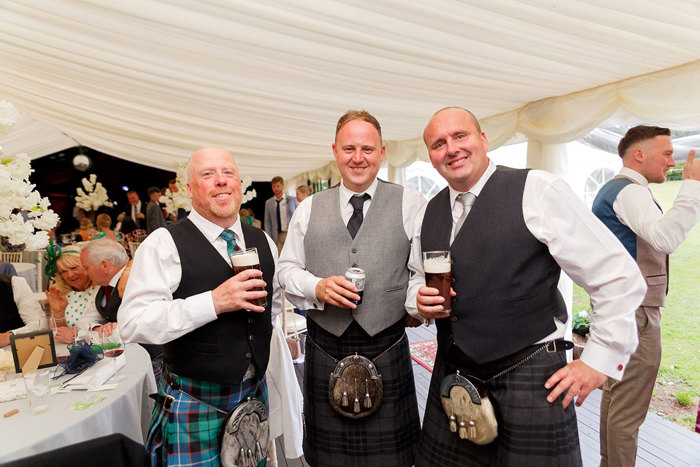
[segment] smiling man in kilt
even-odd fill
[[[278,248],[264,232],[241,222],[238,213],[242,199],[240,177],[233,156],[221,148],[209,147],[195,152],[188,163],[188,194],[192,200],[193,210],[186,219],[155,231],[138,247],[118,319],[120,330],[126,341],[164,345],[163,370],[146,445],[152,465],[186,466],[195,465],[220,466],[220,439],[226,414],[250,396],[267,404],[267,391],[264,377],[270,350],[272,308],[281,311],[281,293],[272,287]],[[234,275],[229,256],[232,252],[257,247],[261,270],[248,269]],[[258,306],[252,302],[266,296],[266,306]]]
[[[424,139],[433,165],[450,184],[427,204],[421,229],[421,250],[451,250],[453,294],[450,313],[445,313],[444,300],[433,287],[420,287],[413,303],[424,318],[435,319],[438,330],[438,352],[430,386],[416,466],[577,466],[582,464],[573,399],[578,405],[609,376],[619,379],[637,342],[633,313],[645,293],[645,285],[634,263],[616,239],[576,197],[565,182],[543,171],[496,167],[487,157],[488,141],[473,114],[462,108],[446,108],[435,114],[424,131]],[[497,438],[487,445],[478,445],[450,430],[450,418],[442,407],[440,387],[444,377],[458,372],[486,381],[487,394],[494,407],[498,426]],[[561,268],[590,294],[593,311],[591,336],[580,359],[567,364],[564,350],[572,344],[563,340],[569,322],[564,302],[557,288]]]
[[[378,180],[376,176],[385,153],[379,122],[366,111],[349,111],[338,120],[333,150],[342,178],[342,184],[304,199],[295,212],[279,262],[279,280],[289,298],[299,309],[307,309],[308,336],[306,347],[304,385],[305,457],[312,466],[413,466],[420,428],[408,341],[404,330],[407,316],[404,303],[409,283],[409,273],[416,265],[408,263],[410,249],[417,246],[415,217],[425,201],[420,193]],[[370,360],[383,379],[383,398],[377,410],[363,418],[350,418],[332,406],[329,397],[329,377],[340,360],[356,353]],[[357,413],[368,406],[370,389],[367,381],[350,381],[342,402],[353,408],[352,394],[360,393],[354,404]],[[362,298],[355,286],[343,277],[347,268],[362,268],[367,276]]]

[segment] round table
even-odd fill
[[[8,418],[0,418],[0,439],[2,443],[0,450],[0,464],[50,450],[114,433],[121,433],[138,442],[143,444],[149,426],[152,404],[149,394],[157,391],[149,354],[139,344],[127,344],[125,352],[127,365],[119,370],[120,381],[115,389],[96,392],[76,391],[52,394],[49,410],[43,414],[31,415],[26,398],[0,403],[0,413],[4,414],[16,408],[20,412]],[[92,395],[101,395],[107,397],[95,405],[84,410],[72,410],[70,407]],[[56,381],[60,382],[68,378],[64,376]],[[58,348],[64,344],[57,344]]]

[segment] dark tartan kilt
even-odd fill
[[[565,352],[548,353],[543,351],[522,366],[488,384],[489,397],[494,407],[498,424],[498,437],[490,445],[480,446],[459,438],[457,434],[449,431],[449,420],[442,407],[439,392],[444,375],[454,373],[455,369],[445,362],[444,356],[438,353],[430,385],[416,465],[417,467],[432,466],[578,466],[582,465],[575,410],[573,402],[564,410],[561,404],[563,395],[550,405],[545,398],[550,391],[544,388],[545,381],[566,363]],[[476,374],[468,369],[461,374]],[[479,377],[487,379],[483,373]],[[497,374],[497,370],[488,374]]]
[[[185,395],[181,391],[176,391],[164,380],[167,370],[163,370],[163,377],[159,381],[159,395],[173,395],[175,400],[170,411],[166,412],[160,404],[156,403],[153,410],[150,427],[145,445],[152,466],[220,466],[220,436],[227,416],[211,409]],[[260,381],[257,377],[244,381],[239,387],[198,380],[178,376],[174,378],[182,389],[210,405],[227,411],[231,410],[255,390],[255,398],[268,405],[266,379]],[[265,466],[265,460],[261,460],[257,467]]]
[[[337,364],[307,340],[305,360],[304,389],[304,413],[305,423],[304,456],[312,467],[329,466],[350,467],[411,466],[414,462],[414,457],[420,434],[420,424],[408,340],[405,334],[403,320],[371,338],[355,321],[340,338],[325,331],[308,319],[309,336],[330,355],[339,360],[356,352],[371,360],[400,339],[400,343],[374,362],[383,380],[383,399],[378,410],[370,416],[360,419],[349,419],[337,413],[329,403],[328,389],[330,374]]]

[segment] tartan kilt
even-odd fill
[[[565,352],[548,353],[543,351],[523,365],[488,384],[488,395],[494,407],[498,424],[498,437],[490,445],[481,446],[459,438],[457,434],[449,431],[448,418],[442,407],[439,391],[444,376],[455,372],[455,368],[445,361],[444,356],[438,353],[430,385],[416,463],[416,467],[433,466],[582,466],[575,410],[573,401],[565,410],[561,404],[563,394],[553,403],[547,403],[546,396],[550,391],[544,388],[545,381],[566,363]],[[460,373],[474,375],[483,379],[489,379],[485,374],[465,369]],[[499,372],[495,370],[487,372],[489,376]]]
[[[420,434],[420,424],[408,340],[405,334],[404,319],[371,338],[355,321],[341,337],[337,337],[326,331],[309,319],[307,323],[310,338],[332,356],[339,360],[356,352],[368,358],[373,359],[402,338],[400,343],[374,362],[383,379],[383,399],[377,411],[366,418],[350,419],[338,414],[330,405],[328,392],[330,375],[337,364],[307,340],[305,359],[304,388],[304,418],[305,422],[304,455],[309,464],[314,467],[327,466],[351,467],[412,466]]]
[[[161,377],[159,381],[159,395],[173,395],[175,400],[170,411],[166,412],[160,403],[156,403],[153,410],[150,427],[145,445],[152,466],[189,466],[193,465],[220,466],[220,438],[226,416],[201,404],[180,392],[175,390]],[[266,379],[260,380],[256,377],[247,380],[237,387],[171,375],[182,389],[205,402],[223,410],[230,411],[248,396],[251,391],[256,391],[254,396],[268,407]],[[264,460],[257,465],[260,467],[266,465]],[[167,369],[163,369],[163,377],[168,373]]]

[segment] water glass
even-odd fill
[[[50,403],[50,371],[47,367],[29,373],[23,374],[24,383],[31,413],[35,415],[43,413],[49,409]]]

